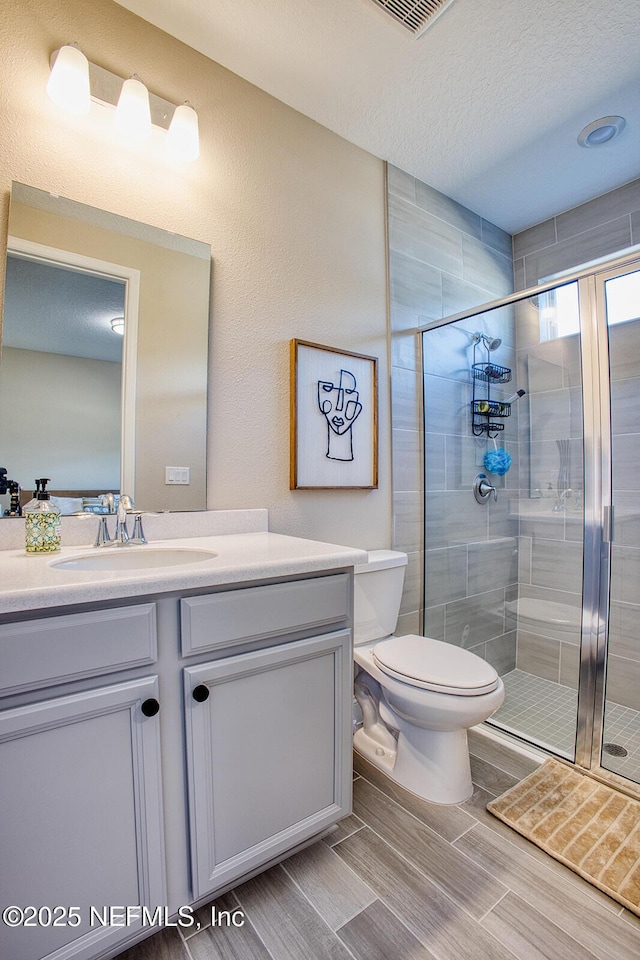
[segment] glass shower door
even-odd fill
[[[489,724],[595,772],[600,778],[625,777],[627,789],[640,786],[640,259],[621,259],[450,317],[422,327],[425,435],[425,565],[424,634],[466,648],[493,664],[504,680],[506,700]],[[474,482],[488,474],[492,495],[485,500],[473,497]],[[510,453],[507,473],[490,472],[496,449]]]
[[[606,317],[610,387],[611,451],[611,502],[613,506],[608,614],[608,643],[605,653],[606,683],[597,708],[602,710],[601,724],[596,714],[596,732],[601,729],[601,737],[596,737],[595,759],[603,769],[640,784],[640,268],[637,263],[624,269],[602,275],[597,282],[597,304]]]
[[[425,494],[425,571],[424,634],[464,648],[490,662],[504,679],[506,700],[489,724],[573,761],[576,751],[583,599],[584,523],[584,431],[579,283],[562,282],[533,296],[515,296],[507,303],[431,324],[423,333]],[[472,491],[479,476],[486,476],[495,492],[480,503]],[[509,453],[508,470],[492,471],[496,451]]]
[[[514,305],[518,386],[527,390],[518,407],[519,488],[509,503],[509,515],[517,520],[519,566],[516,599],[505,606],[515,637],[515,670],[503,677],[507,694],[505,703],[489,723],[574,762],[576,754],[583,598],[584,536],[584,482],[583,335],[579,282],[564,283]]]

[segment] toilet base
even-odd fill
[[[354,734],[353,741],[353,748],[365,759],[381,770],[393,779],[393,771],[396,761],[397,753],[397,749],[384,748],[365,733],[364,728],[360,727]]]
[[[434,731],[408,725],[401,720],[396,751],[383,748],[366,734],[363,728],[357,730],[354,736],[354,749],[399,785],[421,798],[433,803],[448,805],[461,803],[469,799],[473,792],[466,729],[454,731]]]

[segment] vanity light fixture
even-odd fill
[[[60,48],[53,63],[47,86],[47,92],[51,100],[67,111],[79,115],[88,113],[90,109],[89,61],[78,47],[71,45],[66,45]]]
[[[176,107],[167,135],[167,149],[178,158],[189,162],[197,160],[199,154],[199,134],[198,115],[190,103],[186,102]]]
[[[124,317],[113,318],[110,322],[111,328],[113,332],[122,336],[124,335],[125,319]]]
[[[128,138],[139,141],[148,140],[155,126],[165,131],[164,144],[167,153],[180,161],[195,161],[199,155],[199,134],[197,113],[189,103],[176,105],[151,93],[136,75],[125,80],[88,60],[76,45],[65,45],[51,55],[51,72],[47,86],[47,91],[51,99],[65,110],[78,114],[88,112],[92,102],[114,113],[115,127]]]
[[[142,141],[150,139],[152,129],[149,99],[149,93],[146,86],[135,76],[124,81],[117,104],[114,122],[118,130],[126,136],[135,140]]]

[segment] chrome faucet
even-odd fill
[[[130,538],[127,528],[127,512],[133,510],[134,505],[133,500],[126,494],[122,494],[119,499],[116,514],[116,522],[115,541],[116,545],[123,545],[129,542]]]
[[[122,494],[119,499],[116,515],[116,527],[113,539],[109,534],[107,514],[100,516],[98,529],[95,541],[94,547],[134,545],[148,544],[142,525],[142,511],[134,511],[134,502],[130,496]],[[127,527],[127,520],[129,514],[134,514],[134,528],[130,537]]]

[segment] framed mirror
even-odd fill
[[[11,196],[0,375],[0,464],[23,489],[22,502],[30,498],[35,477],[51,477],[49,486],[63,513],[99,510],[104,496],[126,491],[140,510],[193,510],[206,508],[206,402],[211,253],[208,245],[14,182]],[[9,508],[9,495],[0,497],[0,513]]]

